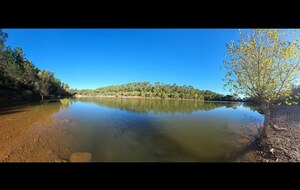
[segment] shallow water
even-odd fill
[[[233,131],[247,132],[248,128],[256,126],[261,126],[263,121],[263,116],[256,111],[256,107],[241,103],[217,102],[207,102],[188,100],[131,99],[111,98],[81,98],[73,100],[63,100],[41,105],[31,105],[0,111],[0,132],[5,129],[5,125],[13,124],[16,127],[29,128],[33,126],[55,125],[63,128],[73,139],[70,150],[73,150],[64,153],[66,160],[73,152],[88,152],[92,154],[91,161],[167,161],[235,161],[237,153],[243,148],[245,141]]]

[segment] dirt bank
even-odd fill
[[[288,129],[285,131],[277,131],[270,127],[267,132],[267,139],[261,143],[256,142],[249,147],[251,147],[243,156],[244,161],[272,162],[300,162],[300,106],[281,106],[272,110],[271,115],[271,120],[279,127]]]

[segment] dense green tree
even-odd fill
[[[30,87],[34,85],[34,83],[37,79],[37,76],[38,70],[30,61],[26,61],[24,64],[23,69],[23,77],[22,75],[23,82],[24,84],[30,86]]]
[[[4,57],[3,53],[4,45],[4,44],[5,43],[7,36],[8,35],[1,30],[0,31],[0,87],[3,86],[4,80],[5,80],[4,77],[3,65]]]
[[[23,75],[23,64],[15,57],[19,56],[13,52],[15,51],[10,48],[11,47],[7,47],[3,52],[3,61],[1,65],[2,71],[3,71],[2,75],[4,80],[4,84],[14,88],[18,87],[19,83],[23,82],[22,81]]]
[[[45,96],[69,96],[70,94],[68,91],[70,87],[66,84],[61,84],[60,80],[55,78],[50,72],[40,71],[32,62],[27,59],[25,54],[21,48],[17,47],[13,49],[9,46],[5,46],[5,42],[8,36],[7,34],[0,30],[0,96],[1,100],[0,105],[8,105],[16,100],[18,101],[27,100],[32,100],[38,98],[40,95],[43,100]]]
[[[3,32],[0,28],[0,51],[3,50],[5,42],[8,36],[8,34]]]

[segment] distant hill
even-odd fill
[[[73,91],[79,95],[88,96],[113,96],[117,97],[121,96],[140,97],[152,98],[173,99],[190,99],[203,100],[226,101],[234,101],[239,100],[233,96],[220,94],[209,90],[201,90],[197,89],[190,85],[189,86],[185,85],[181,86],[175,84],[169,85],[171,84],[164,84],[157,82],[153,84],[149,82],[134,82],[136,83],[131,83],[120,85],[109,86],[95,89],[95,90],[86,89],[84,90],[75,90]]]

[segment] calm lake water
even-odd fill
[[[7,120],[19,120],[21,125],[25,123],[21,120],[23,116],[18,117],[18,115],[28,112],[27,117],[32,117],[32,119],[26,119],[26,125],[38,126],[46,120],[50,120],[49,125],[58,125],[68,130],[67,134],[75,140],[72,146],[72,152],[89,152],[92,156],[91,161],[97,162],[102,161],[206,161],[233,161],[237,160],[237,153],[242,149],[245,142],[239,135],[236,135],[236,130],[240,133],[247,131],[250,127],[262,125],[264,119],[262,115],[256,111],[257,107],[252,106],[242,103],[214,102],[207,102],[187,100],[132,99],[110,98],[79,98],[81,99],[54,101],[43,105],[34,105],[23,107],[23,111],[13,110],[0,113],[0,119]]]

